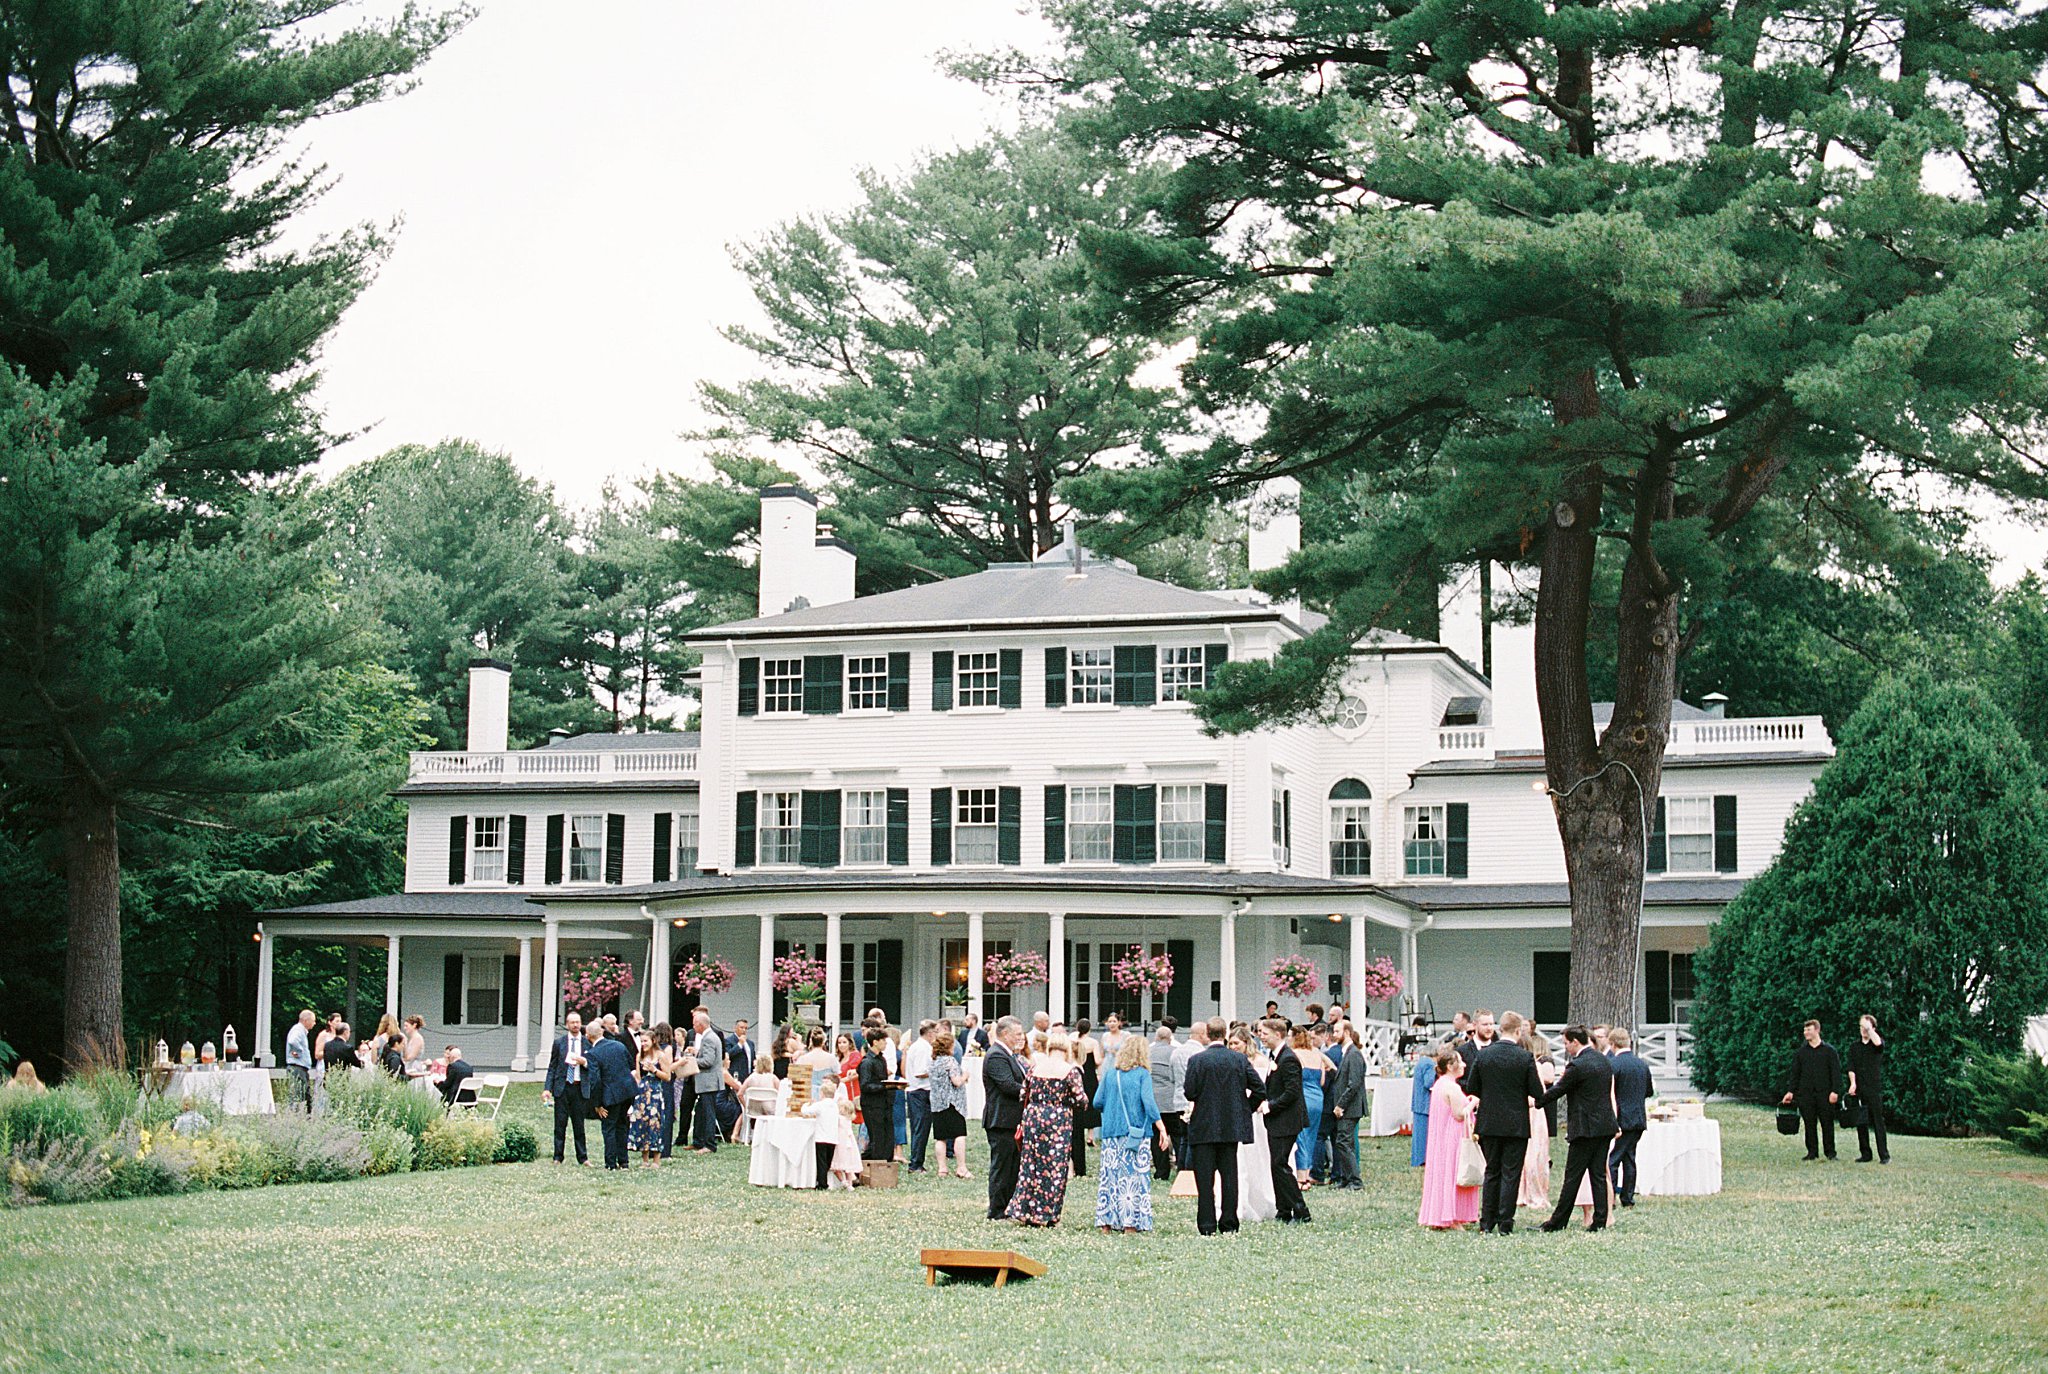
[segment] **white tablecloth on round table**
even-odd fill
[[[196,1068],[175,1070],[171,1076],[166,1089],[167,1099],[180,1103],[185,1096],[190,1095],[203,1112],[209,1104],[227,1115],[275,1114],[277,1110],[268,1072],[252,1067],[210,1069]]]
[[[1637,1147],[1638,1193],[1646,1195],[1694,1196],[1718,1193],[1723,1183],[1719,1122],[1705,1117],[1667,1122],[1651,1121]]]
[[[1411,1125],[1413,1080],[1407,1077],[1371,1077],[1366,1081],[1370,1097],[1370,1108],[1365,1131],[1368,1136],[1390,1136],[1399,1134],[1402,1127]]]
[[[760,1118],[753,1123],[749,1179],[750,1184],[767,1187],[812,1188],[816,1183],[816,1119],[808,1116]]]

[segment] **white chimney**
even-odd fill
[[[1484,662],[1479,590],[1481,579],[1477,564],[1463,570],[1455,579],[1439,588],[1439,624],[1438,641],[1476,669]]]
[[[802,487],[785,485],[764,488],[761,493],[758,613],[763,616],[778,615],[794,609],[839,603],[853,598],[856,561],[852,546],[816,522],[818,499]]]
[[[1299,550],[1301,538],[1299,507],[1300,483],[1292,477],[1278,477],[1263,482],[1253,497],[1249,514],[1249,570],[1254,575],[1281,567]]]
[[[836,534],[830,525],[819,526],[814,546],[812,580],[817,590],[808,597],[813,605],[835,604],[853,599],[857,559],[852,545]]]
[[[1495,623],[1491,630],[1493,672],[1491,678],[1494,745],[1497,752],[1540,752],[1543,743],[1537,704],[1533,625]]]
[[[475,659],[469,663],[466,749],[471,752],[502,752],[507,749],[509,736],[509,692],[511,665],[488,659]]]

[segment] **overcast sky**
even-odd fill
[[[939,72],[938,53],[1043,43],[1048,31],[1026,0],[584,0],[569,6],[530,0],[480,0],[478,18],[427,66],[420,87],[405,97],[327,122],[310,133],[309,153],[340,180],[309,227],[324,232],[403,218],[390,259],[326,347],[321,395],[332,428],[367,431],[328,458],[329,470],[403,444],[463,436],[504,451],[576,506],[591,503],[604,480],[693,467],[696,455],[677,436],[697,423],[696,384],[746,376],[747,356],[717,336],[720,326],[751,318],[754,305],[726,251],[788,219],[849,204],[861,168],[897,170],[1011,121],[1006,101]],[[2000,519],[1984,530],[2008,578],[2048,556],[2048,533]]]

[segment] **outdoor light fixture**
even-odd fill
[[[259,943],[263,940],[263,936],[262,932],[258,931],[253,933],[252,934],[252,941]]]
[[[1340,923],[1343,919],[1342,913],[1331,913],[1328,918],[1332,923]]]
[[[672,921],[672,926],[677,929],[681,929],[687,926],[688,922],[686,918],[677,918]]]

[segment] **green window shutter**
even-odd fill
[[[737,714],[743,717],[757,715],[759,707],[759,658],[750,656],[740,658],[737,693],[738,703]]]
[[[1013,786],[998,787],[998,864],[1014,866],[1021,864],[1021,789]]]
[[[942,787],[931,789],[931,815],[930,819],[931,863],[935,866],[949,865],[951,861],[951,807],[952,789]]]
[[[1051,646],[1044,650],[1045,680],[1045,704],[1049,707],[1063,707],[1066,703],[1066,675],[1067,651],[1064,646]]]
[[[466,1020],[463,998],[464,970],[462,953],[444,954],[443,1025],[450,1026],[464,1024]]]
[[[526,817],[522,815],[511,815],[508,820],[507,847],[507,885],[517,886],[524,885],[525,879]]]
[[[1646,1022],[1653,1024],[1669,1023],[1672,1019],[1670,989],[1670,955],[1667,951],[1644,950],[1644,981],[1643,1000]]]
[[[1117,863],[1150,864],[1156,861],[1156,787],[1152,785],[1118,785],[1113,786],[1113,833],[1112,856]]]
[[[1714,797],[1714,845],[1715,867],[1716,872],[1731,873],[1737,870],[1737,799],[1735,795],[1725,794]]]
[[[1147,784],[1136,787],[1134,818],[1135,832],[1135,862],[1141,864],[1155,863],[1157,855],[1157,787]]]
[[[1226,784],[1207,784],[1205,788],[1205,862],[1220,865],[1227,861],[1228,790]]]
[[[625,818],[622,814],[612,813],[607,815],[604,879],[607,884],[618,885],[623,883]]]
[[[1537,951],[1532,953],[1532,1006],[1535,1019],[1544,1024],[1559,1024],[1569,1020],[1570,953],[1566,951]]]
[[[1191,1023],[1194,995],[1195,941],[1190,939],[1169,939],[1166,943],[1166,953],[1175,972],[1175,978],[1165,997],[1165,1012],[1183,1026]],[[1159,1006],[1155,995],[1154,1006]]]
[[[561,884],[563,876],[565,815],[553,814],[546,817],[545,834],[544,883],[550,885]]]
[[[1017,709],[1021,707],[1021,675],[1022,649],[1003,649],[999,651],[998,706],[1004,709]]]
[[[1647,842],[1646,873],[1659,874],[1668,871],[1668,838],[1666,800],[1661,796],[1656,800],[1653,826]]]
[[[909,710],[909,666],[910,656],[908,652],[898,651],[887,654],[887,703],[889,711],[902,712]]]
[[[843,659],[836,655],[806,655],[803,660],[803,708],[806,715],[827,715],[840,713],[843,703]]]
[[[1204,690],[1214,686],[1216,671],[1228,660],[1228,645],[1224,643],[1211,643],[1204,646]]]
[[[1463,878],[1468,877],[1469,823],[1469,806],[1464,803],[1448,803],[1446,809],[1446,877]]]
[[[1066,814],[1066,789],[1064,785],[1055,784],[1044,787],[1044,862],[1049,865],[1063,863],[1065,859],[1065,847],[1064,830]]]
[[[669,881],[671,874],[673,813],[657,812],[654,816],[653,834],[652,881],[659,883]]]
[[[875,1004],[881,1008],[890,1024],[901,1025],[905,1019],[902,991],[905,942],[900,939],[881,939],[876,942],[876,965]],[[846,960],[842,960],[842,967],[849,966]]]
[[[753,791],[743,791],[736,794],[735,817],[735,867],[751,867],[756,863],[757,849],[757,817],[758,795]]]
[[[502,1026],[513,1026],[517,1024],[517,999],[519,988],[519,957],[515,954],[504,956],[502,968],[500,1018],[498,1023]]]
[[[907,866],[909,862],[909,794],[907,788],[889,788],[886,797],[886,862],[893,866]]]
[[[463,885],[466,879],[466,849],[468,830],[468,816],[457,815],[449,818],[448,881],[450,885]]]
[[[1125,706],[1150,706],[1156,699],[1156,649],[1150,645],[1126,645],[1113,648],[1113,703]]]
[[[801,828],[799,836],[799,862],[805,866],[824,867],[837,866],[840,856],[841,794],[835,790],[805,790],[801,797]]]
[[[932,710],[937,711],[948,711],[952,708],[953,692],[952,675],[954,654],[950,651],[935,651],[932,655]]]

